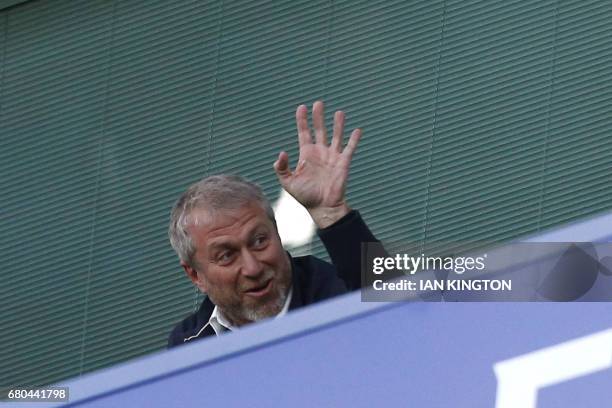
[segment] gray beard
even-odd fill
[[[276,316],[282,310],[289,293],[289,288],[286,284],[277,288],[277,295],[274,301],[265,304],[254,309],[242,307],[234,307],[221,311],[234,325],[237,320],[247,320],[253,322],[255,322]],[[236,317],[240,317],[242,319],[236,319]]]
[[[255,322],[271,317],[276,316],[282,309],[286,300],[287,296],[287,291],[283,291],[286,293],[281,293],[273,303],[267,304],[260,308],[256,310],[252,309],[243,310],[242,314],[245,319]]]

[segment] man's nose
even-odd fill
[[[263,272],[263,265],[259,261],[253,252],[248,249],[244,249],[242,256],[242,262],[241,273],[246,276],[256,278]]]

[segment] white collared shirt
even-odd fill
[[[208,324],[210,324],[214,331],[217,336],[223,332],[227,330],[232,331],[238,330],[239,327],[232,325],[225,317],[219,308],[215,304],[215,307],[209,319]],[[274,317],[275,319],[284,316],[288,311],[292,296],[292,288],[290,288],[289,292],[285,301],[283,307],[279,313]]]

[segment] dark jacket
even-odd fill
[[[376,242],[376,238],[371,233],[358,212],[354,210],[331,226],[317,232],[328,252],[334,265],[312,256],[290,257],[292,270],[292,284],[293,292],[289,310],[292,310],[343,294],[361,287],[360,256],[361,242]],[[215,306],[209,298],[205,298],[197,312],[190,315],[175,327],[170,334],[168,342],[168,348],[216,334],[211,326],[207,324]]]

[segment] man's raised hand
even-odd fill
[[[313,103],[312,118],[314,133],[314,142],[308,124],[308,108],[304,105],[297,106],[296,117],[299,145],[299,157],[297,166],[292,172],[289,166],[288,153],[281,151],[274,166],[277,176],[284,189],[306,208],[319,228],[324,228],[334,223],[350,211],[345,199],[345,192],[351,159],[361,136],[361,129],[354,129],[347,144],[343,149],[344,115],[342,111],[335,112],[331,144],[329,144],[324,119],[324,104],[320,101]]]

